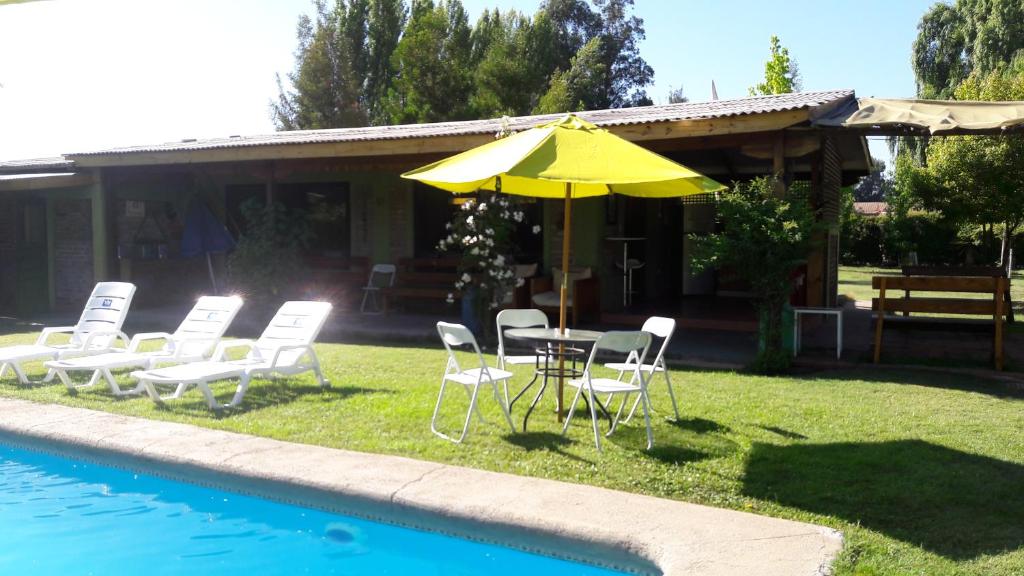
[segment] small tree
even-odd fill
[[[230,282],[233,288],[251,299],[265,302],[282,298],[303,274],[302,249],[310,239],[311,233],[305,213],[295,210],[290,210],[280,203],[266,204],[258,199],[252,199],[241,205],[242,219],[245,227],[229,260]]]
[[[751,287],[762,324],[761,329],[765,339],[754,365],[756,371],[777,372],[789,366],[790,357],[783,348],[782,320],[784,307],[793,291],[792,272],[806,260],[814,246],[813,236],[818,225],[808,199],[798,196],[776,197],[776,179],[764,177],[745,184],[737,184],[729,191],[722,193],[718,203],[718,215],[724,226],[721,232],[706,236],[693,236],[696,248],[692,266],[698,270],[716,269],[736,276]]]
[[[770,48],[771,56],[765,64],[765,74],[764,81],[748,89],[750,96],[783,94],[801,90],[801,82],[797,62],[790,57],[788,49],[782,46],[778,37],[773,35],[770,40]]]

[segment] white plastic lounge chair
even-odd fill
[[[21,384],[30,384],[21,364],[36,361],[53,360],[99,354],[112,350],[118,338],[127,346],[128,339],[121,329],[136,288],[134,284],[118,282],[100,282],[94,288],[76,326],[44,328],[33,345],[17,345],[0,348],[0,379],[4,376],[8,367],[12,368]],[[58,333],[70,333],[70,340],[65,344],[48,344],[51,335]],[[52,381],[54,373],[51,369],[42,382]]]
[[[366,286],[363,287],[364,294],[360,309],[360,313],[366,313],[366,306],[368,299],[372,299],[374,313],[380,312],[380,308],[378,295],[383,288],[391,288],[394,284],[396,273],[396,266],[393,264],[375,264],[372,269]]]
[[[501,407],[502,413],[513,432],[515,431],[507,405],[499,395],[497,385],[513,376],[511,372],[487,366],[472,332],[463,325],[439,322],[436,328],[449,355],[431,422],[432,433],[459,444],[466,437],[472,417],[475,412],[482,422],[483,420],[477,405],[479,389],[483,384],[491,387],[495,398]],[[435,425],[448,381],[460,385],[470,396],[470,403],[462,430],[458,438],[453,438],[439,431]],[[470,346],[479,360],[479,367],[463,370],[456,359],[453,347]]]
[[[251,379],[258,376],[293,375],[312,370],[321,386],[329,385],[322,373],[318,359],[312,345],[322,328],[332,307],[328,302],[290,301],[282,305],[258,340],[237,340],[222,342],[218,345],[211,360],[135,372],[131,374],[154,401],[159,403],[167,399],[180,398],[192,384],[199,388],[211,409],[235,407],[241,403]],[[224,405],[218,404],[209,386],[210,382],[236,378],[240,380],[231,402]],[[237,360],[224,360],[227,349],[243,347],[250,349],[245,357]],[[161,396],[156,385],[173,385],[177,387],[172,395]]]
[[[649,333],[654,337],[663,339],[656,357],[651,363],[641,365],[640,368],[647,376],[646,380],[648,387],[653,380],[655,373],[662,373],[664,377],[668,390],[676,420],[680,419],[676,400],[667,368],[664,358],[676,326],[676,321],[671,318],[653,316],[647,319],[640,330]],[[620,379],[626,371],[627,373],[635,369],[636,358],[631,356],[626,362],[618,363],[606,363],[605,367],[620,371]],[[631,419],[639,404],[639,396],[634,402],[632,408],[623,422],[627,422]]]
[[[126,351],[111,352],[92,356],[50,361],[44,365],[55,373],[70,391],[94,385],[103,377],[116,396],[141,393],[142,389],[137,386],[134,390],[122,391],[110,371],[119,369],[134,368],[152,369],[162,364],[178,364],[204,360],[210,355],[235,317],[243,302],[240,297],[202,296],[173,334],[162,332],[136,334],[131,340]],[[75,385],[68,376],[68,371],[92,371],[92,377],[86,385]],[[144,341],[163,340],[165,344],[159,350],[140,352],[139,347]]]
[[[647,450],[653,446],[653,436],[649,417],[650,405],[643,373],[639,368],[645,358],[651,342],[651,334],[642,331],[628,332],[609,331],[602,335],[595,343],[581,378],[569,380],[566,385],[577,388],[564,424],[562,432],[565,436],[582,393],[586,390],[591,416],[595,441],[598,451],[602,451],[599,432],[596,394],[612,395],[639,393],[643,406],[647,436]],[[596,356],[601,349],[628,355],[636,361],[629,380],[624,382],[621,378],[607,378],[597,377],[593,374]],[[623,410],[625,400],[613,420],[607,435],[611,434],[616,428]]]

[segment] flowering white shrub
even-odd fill
[[[515,248],[513,235],[517,225],[525,219],[525,213],[508,195],[482,192],[478,199],[470,199],[463,203],[451,222],[446,225],[447,236],[439,242],[438,249],[443,252],[457,252],[461,253],[460,276],[454,285],[455,292],[448,293],[448,303],[454,302],[456,295],[475,287],[477,291],[477,303],[483,310],[496,308],[524,280],[515,278],[512,255]],[[541,228],[538,224],[532,227],[533,234],[540,234]]]

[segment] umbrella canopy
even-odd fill
[[[684,166],[612,134],[569,113],[561,119],[478,147],[401,175],[458,194],[486,190],[542,198],[564,198],[569,183],[569,198],[579,198],[615,194],[652,198],[676,197],[722,190],[724,186]]]
[[[486,190],[533,197],[565,199],[563,258],[563,270],[566,276],[561,286],[559,324],[562,334],[565,328],[571,219],[571,199],[605,195],[614,193],[647,198],[666,198],[713,192],[725,189],[723,185],[671,160],[636,145],[570,114],[560,119],[475,148],[401,175],[458,194]]]
[[[185,257],[193,257],[205,254],[207,258],[208,269],[214,293],[218,292],[217,288],[210,253],[231,251],[236,245],[235,241],[225,227],[213,214],[204,202],[194,197],[185,219],[183,233],[181,241],[181,254]]]

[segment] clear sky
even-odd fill
[[[310,0],[61,0],[7,4],[0,2],[0,160],[29,158],[109,147],[273,131],[268,102],[276,95],[274,75],[292,70],[297,16],[312,11]],[[655,69],[655,85],[647,90],[656,102],[665,102],[670,87],[682,86],[690,100],[709,100],[711,80],[715,81],[720,98],[742,97],[762,77],[770,35],[777,34],[799,64],[805,90],[852,88],[861,96],[912,97],[915,90],[909,60],[918,20],[934,0],[636,0],[635,13],[645,20],[646,37],[640,53]],[[515,8],[532,14],[540,0],[463,0],[473,20],[485,7]],[[884,143],[872,145],[876,155],[884,155]]]

